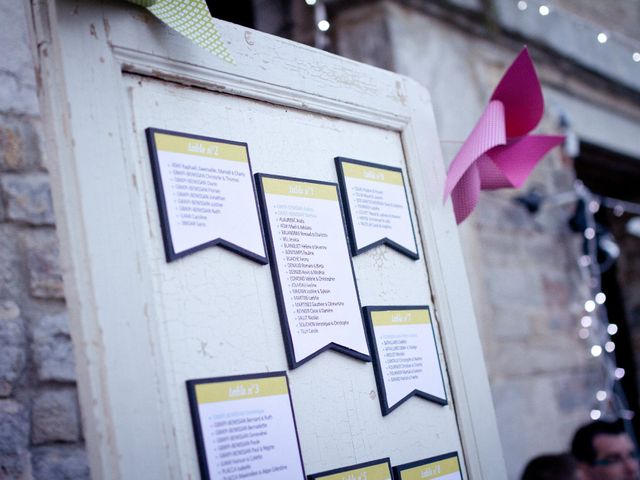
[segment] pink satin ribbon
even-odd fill
[[[490,190],[502,188],[520,188],[533,169],[549,150],[563,142],[565,136],[551,135],[527,135],[540,123],[544,110],[544,103],[540,84],[528,51],[524,48],[506,72],[495,90],[487,107],[478,122],[449,167],[445,186],[444,199],[451,195],[456,219],[458,225],[472,212],[478,202],[480,190]]]

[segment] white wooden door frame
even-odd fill
[[[135,188],[105,183],[103,172],[118,169],[135,184],[137,180],[128,169],[133,153],[130,125],[123,125],[123,120],[132,118],[127,106],[111,100],[121,95],[123,71],[309,111],[400,132],[417,209],[416,214],[440,329],[467,471],[471,478],[496,480],[506,477],[492,401],[457,230],[450,204],[442,205],[442,191],[445,175],[429,93],[413,80],[275,37],[223,22],[217,23],[237,62],[229,65],[180,37],[145,11],[121,1],[33,0],[33,16],[37,40],[48,167],[50,171],[76,357],[84,427],[93,478],[126,478],[138,471],[139,477],[178,478],[176,452],[171,447],[171,419],[163,414],[162,392],[165,386],[152,366],[160,334],[153,322],[155,305],[147,302],[153,287],[146,268],[138,254],[147,240],[137,229],[141,193]],[[135,465],[136,451],[123,451],[123,437],[138,436],[146,443],[138,448],[157,453],[154,467]],[[127,426],[116,422],[120,411],[143,407],[154,420]],[[144,379],[116,374],[119,368],[152,374]],[[135,264],[137,275],[123,279],[118,266]],[[111,208],[96,216],[108,196]],[[145,321],[131,322],[132,315]]]

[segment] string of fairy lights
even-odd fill
[[[627,233],[640,238],[640,204],[594,194],[579,180],[575,180],[572,190],[544,196],[533,191],[515,198],[534,214],[543,203],[548,207],[562,207],[568,205],[575,205],[575,213],[568,223],[573,230],[579,232],[583,239],[582,252],[575,257],[580,278],[579,287],[583,301],[578,308],[579,312],[578,337],[586,343],[590,356],[598,361],[602,381],[593,395],[590,419],[597,420],[604,416],[622,418],[630,421],[634,414],[629,408],[620,380],[626,375],[625,369],[617,365],[615,336],[619,333],[619,325],[608,318],[606,305],[607,297],[603,291],[601,282],[602,274],[610,268],[620,255],[620,249],[610,233],[596,222],[596,214],[603,208],[610,209],[615,217],[622,217],[625,213],[635,215],[626,224]]]
[[[620,251],[610,238],[598,234],[598,227],[595,216],[601,207],[615,202],[616,214],[621,211],[623,202],[608,198],[604,201],[595,195],[578,180],[574,185],[578,209],[582,205],[585,222],[582,234],[584,238],[583,254],[578,257],[577,262],[586,292],[578,336],[587,343],[590,355],[600,360],[603,381],[601,387],[595,392],[594,405],[590,412],[591,419],[598,420],[605,414],[610,413],[614,416],[629,419],[632,415],[627,406],[626,398],[618,383],[625,375],[625,370],[617,365],[615,353],[616,346],[614,339],[619,329],[617,324],[609,321],[606,306],[606,296],[602,290],[601,279],[603,271],[610,267],[619,255]],[[598,253],[599,247],[606,251],[610,261],[599,262]],[[609,244],[600,245],[604,238]]]
[[[609,42],[617,42],[629,50],[629,58],[631,62],[640,63],[640,44],[619,33],[603,29],[595,23],[577,15],[574,13],[545,1],[533,0],[518,0],[514,2],[517,9],[523,13],[531,11],[536,11],[542,17],[546,17],[561,12],[565,18],[571,18],[583,25],[589,27],[594,33],[594,41],[599,44],[603,45]],[[304,0],[307,5],[314,8],[314,12],[315,22],[317,30],[316,35],[316,47],[321,48],[325,48],[328,43],[328,39],[326,35],[331,26],[327,16],[326,6],[322,0]]]
[[[626,373],[624,369],[616,365],[614,336],[618,333],[618,325],[607,318],[607,309],[603,307],[607,297],[601,296],[602,303],[598,303],[598,293],[595,297],[595,309],[593,303],[585,303],[585,310],[589,315],[585,315],[581,320],[582,328],[579,332],[580,337],[586,340],[592,338],[590,349],[591,356],[602,357],[606,384],[605,389],[597,391],[595,396],[598,403],[590,412],[591,419],[596,420],[609,411],[615,416],[629,420],[633,417],[633,413],[628,407],[625,395],[618,381],[622,379]],[[589,268],[590,278],[590,285],[595,285],[596,290],[600,289],[600,279],[603,272],[620,254],[620,250],[610,237],[600,235],[599,242],[597,236],[592,234],[592,230],[583,232],[596,256],[590,255],[588,261],[579,262]],[[589,198],[588,219],[595,225],[595,215],[601,207],[612,209],[613,216],[620,217],[625,213],[640,215],[640,204],[607,197],[597,198],[582,185],[583,197]],[[635,216],[626,223],[627,233],[635,236],[639,236],[637,225],[639,217]],[[597,254],[598,246],[609,253],[610,262],[598,263]],[[599,323],[595,323],[588,320],[592,307]]]
[[[547,17],[556,13],[560,13],[567,18],[571,18],[582,25],[590,28],[594,33],[594,42],[603,45],[612,42],[618,43],[629,51],[629,60],[636,63],[640,63],[640,44],[624,35],[603,28],[595,23],[572,12],[552,4],[548,1],[522,0],[518,0],[515,4],[516,8],[521,12],[535,11],[542,17]]]

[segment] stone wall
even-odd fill
[[[90,478],[81,431],[81,423],[75,381],[75,370],[60,268],[58,261],[58,247],[48,178],[43,156],[34,71],[25,2],[13,0],[0,3],[0,45],[5,53],[0,58],[0,479],[44,479],[49,480]]]

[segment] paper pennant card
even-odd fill
[[[393,467],[394,475],[396,480],[428,480],[432,479],[445,480],[463,480],[461,468],[457,452],[452,452],[446,454],[406,464]]]
[[[308,475],[308,480],[392,480],[391,466],[389,458],[382,459],[327,471],[314,474]]]
[[[367,320],[367,328],[370,338],[373,363],[383,416],[387,415],[405,401],[414,395],[427,399],[442,405],[448,404],[429,307],[424,306],[378,307],[364,307]]]
[[[267,263],[264,239],[258,211],[247,145],[242,143],[156,129],[148,127],[147,135],[167,261],[171,261],[210,246],[219,245],[257,262],[263,264]]]
[[[284,372],[269,373],[186,381],[201,473],[203,480],[233,480],[241,478],[254,478],[264,480],[279,480],[284,479],[301,480],[305,478],[297,431],[287,378]]]
[[[257,174],[256,179],[267,238],[269,256],[289,365],[293,369],[326,349],[333,349],[362,360],[370,360],[353,268],[350,257],[336,184],[317,181]]]
[[[417,245],[408,200],[401,169],[367,162],[337,157],[336,166],[346,212],[347,222],[349,228],[352,251],[356,255],[384,243],[413,259],[419,258]]]

